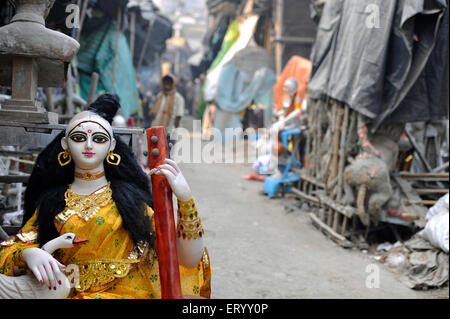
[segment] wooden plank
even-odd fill
[[[1,150],[0,148],[0,156],[7,156],[32,157],[38,154],[38,152],[26,151],[19,151],[5,150]]]
[[[334,241],[344,248],[351,248],[355,245],[343,236],[337,233],[330,227],[323,222],[317,217],[316,217],[314,213],[309,213],[309,215],[314,226],[318,227],[319,229],[327,235]]]
[[[405,172],[401,172],[397,174],[401,176],[401,177],[413,179],[430,178],[449,178],[449,173],[415,173]]]
[[[4,159],[12,161],[15,161],[21,163],[27,164],[34,165],[35,162],[34,161],[26,160],[15,157],[8,156],[10,157],[5,157]]]
[[[27,174],[25,175],[8,175],[0,176],[0,183],[24,183],[28,182],[29,176],[31,176]]]
[[[422,195],[442,194],[443,195],[447,194],[449,191],[449,189],[415,189],[417,193],[417,194]]]
[[[318,205],[320,205],[320,203],[319,199],[313,196],[307,194],[303,192],[298,189],[294,188],[292,188],[291,191],[293,194],[300,198],[308,201],[313,204]]]
[[[428,206],[432,206],[436,204],[437,202],[437,200],[422,200],[420,203],[420,204]]]
[[[355,215],[357,214],[357,212],[356,208],[349,206],[345,206],[329,198],[323,194],[319,194],[318,196],[320,203],[326,206],[331,209],[340,213],[348,218],[350,218]]]
[[[7,110],[0,110],[0,115],[3,120],[10,121],[18,121],[16,120],[28,121],[31,123],[40,123],[44,124],[49,123],[58,123],[58,114],[50,112],[39,112],[23,111],[17,110],[19,111]]]
[[[307,182],[311,183],[320,188],[323,189],[325,188],[325,183],[319,181],[313,177],[306,175],[308,174],[301,169],[296,168],[292,168],[292,171],[302,179]]]

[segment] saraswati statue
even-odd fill
[[[33,275],[34,284],[56,293],[63,283],[59,279],[69,267],[77,270],[77,277],[65,298],[127,298],[209,298],[211,269],[208,253],[204,245],[203,237],[204,231],[190,188],[177,164],[168,158],[160,158],[166,153],[153,151],[154,159],[159,158],[160,164],[152,168],[149,178],[136,160],[131,150],[113,131],[111,123],[120,105],[115,95],[103,94],[87,110],[75,115],[66,127],[38,156],[26,190],[23,226],[18,233],[0,244],[0,298],[7,298],[6,294],[2,295],[2,278],[18,276],[24,272]],[[158,234],[165,231],[162,227],[165,221],[154,217],[160,212],[154,210],[157,195],[166,190],[150,187],[151,180],[164,180],[177,199],[178,204],[176,225],[173,224],[175,242],[163,242]],[[66,248],[57,249],[52,256],[43,245],[67,233],[89,240],[80,245],[71,245]],[[162,263],[162,258],[169,259],[177,256],[177,268],[174,273],[179,276],[179,295],[165,295],[163,291],[168,291],[167,263]],[[152,136],[151,141],[157,143],[157,138]],[[170,230],[171,225],[166,223],[165,227]]]

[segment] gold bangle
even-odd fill
[[[189,239],[187,240],[200,238],[204,235],[204,230],[196,208],[193,197],[187,201],[178,201],[178,208],[177,212],[178,216],[177,234],[178,238]]]
[[[198,214],[197,210],[191,211],[193,212],[183,213],[182,211],[178,210],[177,213],[179,219],[182,219],[186,221],[190,220],[194,220],[194,219],[198,218]]]
[[[197,209],[196,208],[195,206],[194,199],[192,198],[187,201],[179,201],[178,199],[178,209],[184,213],[190,212]]]
[[[203,226],[202,226],[200,218],[195,219],[191,221],[187,221],[182,219],[179,219],[177,227],[177,235],[180,239],[181,236],[184,239],[196,239],[203,236],[204,232]]]
[[[179,224],[177,228],[177,235],[180,239],[181,236],[183,239],[189,239],[187,240],[202,238],[204,234],[204,230],[202,225],[200,225],[200,227],[194,230],[187,230],[183,228],[185,227],[180,227],[181,225]]]
[[[19,268],[27,268],[27,265],[22,255],[23,251],[21,248],[18,248],[12,255],[12,259],[14,266],[16,266]]]

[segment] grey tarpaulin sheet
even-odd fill
[[[446,10],[435,46],[427,62],[423,71],[411,89],[395,111],[385,120],[395,122],[412,122],[419,118],[424,121],[432,121],[441,120],[448,117],[449,95],[448,78],[449,80],[449,67],[448,63],[449,51],[449,12]]]
[[[374,120],[373,130],[383,122],[399,105],[419,77],[435,45],[447,5],[445,0],[393,0],[389,1],[377,0],[327,0],[324,6],[311,56],[313,66],[308,89],[312,99],[328,96],[346,103],[353,109]],[[374,12],[378,7],[379,25],[374,25],[370,15]],[[410,114],[410,119],[423,120],[422,114]],[[420,41],[412,40],[415,34]]]

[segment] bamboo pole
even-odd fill
[[[129,45],[130,49],[130,53],[133,60],[134,60],[134,53],[135,39],[135,35],[136,17],[136,12],[134,11],[133,10],[130,14],[130,41]]]
[[[333,180],[337,177],[337,172],[339,144],[339,140],[341,133],[340,131],[342,122],[343,110],[338,101],[335,103],[336,109],[336,115],[335,122],[332,139],[333,140],[332,145],[330,159],[329,170],[329,174],[327,180],[327,184]],[[335,191],[335,187],[333,185],[333,189],[330,189],[328,185],[326,185],[327,189],[327,194],[333,201],[336,195]],[[328,225],[331,227],[334,213],[332,209],[328,209]]]
[[[47,110],[50,112],[55,112],[55,107],[53,99],[53,89],[49,87],[48,87],[44,89],[47,99]]]
[[[343,191],[344,176],[343,175],[345,160],[347,155],[346,146],[346,141],[348,124],[349,118],[349,108],[347,104],[345,104],[344,109],[344,116],[342,124],[339,151],[339,157],[337,187],[337,191],[336,200],[339,204],[342,197]],[[337,228],[340,214],[336,214],[333,223],[333,228],[336,232]],[[344,216],[343,224],[347,222],[347,216]]]
[[[282,23],[283,19],[283,11],[284,1],[282,0],[276,0],[276,14],[275,31],[275,35],[277,38],[281,38],[283,31]],[[282,70],[282,63],[283,45],[284,44],[279,41],[277,41],[275,45],[275,54],[276,72],[277,77],[281,74]]]
[[[117,19],[117,24],[116,37],[115,50],[114,63],[113,68],[112,81],[111,92],[114,93],[115,91],[115,87],[114,89],[117,73],[118,57],[118,53],[120,37],[121,28],[122,12],[122,8],[120,7],[118,8]]]
[[[65,103],[66,101],[66,112],[65,114],[69,116],[73,116],[75,111],[74,109],[73,98],[74,92],[73,83],[72,68],[70,64],[69,64],[67,73],[66,90]]]
[[[305,155],[306,163],[305,167],[307,176],[312,176],[311,173],[312,173],[312,169],[314,165],[313,161],[315,160],[314,158],[311,144],[314,142],[314,136],[316,121],[316,112],[317,108],[315,104],[314,104],[313,108],[310,113],[311,116],[308,118],[309,126],[310,126],[309,131],[306,138],[306,146]],[[307,181],[303,181],[303,189],[302,187],[303,192],[308,193],[307,191],[308,185],[309,183]]]
[[[97,89],[98,88],[99,74],[95,72],[93,72],[91,76],[91,80],[90,89],[87,102],[88,105],[92,103],[94,101]]]
[[[323,181],[327,184],[328,182],[328,178],[331,165],[333,135],[335,131],[335,125],[336,121],[335,120],[337,115],[336,110],[336,105],[333,100],[332,105],[331,117],[329,119],[329,127],[328,129],[330,133],[329,136],[327,151],[324,175],[323,177]],[[325,188],[327,194],[328,190],[329,189]],[[327,102],[326,107],[328,107],[328,103]]]
[[[89,0],[84,0],[79,23],[79,27],[76,34],[76,40],[79,41],[81,34],[83,25],[87,10],[87,8]],[[80,6],[81,1],[82,0],[78,1],[78,6]]]

